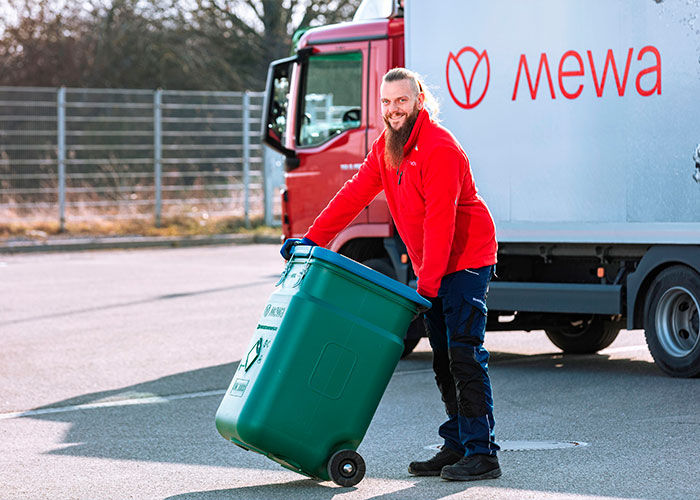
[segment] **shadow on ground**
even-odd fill
[[[342,498],[343,494],[353,490],[298,477],[256,453],[244,451],[225,441],[215,429],[214,417],[222,396],[239,363],[231,363],[182,373],[110,391],[92,393],[54,403],[43,408],[66,408],[63,412],[35,415],[30,418],[70,424],[64,435],[63,444],[49,453],[55,456],[87,457],[153,463],[168,463],[232,469],[239,477],[232,475],[231,486],[254,482],[244,470],[265,479],[270,473],[276,483],[225,489],[181,493],[171,499],[206,500],[233,498],[273,500]],[[651,362],[626,359],[610,359],[604,355],[563,355],[559,353],[528,355],[492,352],[491,367],[504,414],[509,415],[501,430],[515,426],[525,435],[523,415],[538,409],[531,407],[518,408],[524,393],[535,399],[540,392],[545,403],[549,391],[555,391],[562,402],[573,400],[595,400],[601,387],[606,387],[606,397],[616,402],[612,411],[631,415],[640,414],[639,404],[647,404],[643,399],[625,397],[654,379],[655,392],[690,391],[692,382],[665,377]],[[442,481],[437,478],[413,478],[401,467],[385,468],[392,453],[367,443],[369,454],[383,463],[382,471],[373,469],[374,480],[389,481],[389,487],[401,489],[375,496],[371,500],[412,500],[449,497],[473,486]],[[426,392],[433,389],[430,352],[418,351],[399,363],[395,377],[397,385],[390,398],[401,404],[402,398],[415,398],[416,391]],[[521,473],[518,477],[504,474],[504,478],[477,486],[541,491],[601,495],[600,486],[569,483],[552,483],[551,478],[519,465]],[[121,405],[126,401],[149,396],[183,396],[169,401]],[[402,435],[399,427],[392,427],[394,419],[384,416],[376,420],[383,433]],[[569,473],[567,462],[550,463],[548,458],[541,456],[536,459],[548,464],[549,470]],[[91,403],[113,401],[113,406],[85,409],[67,408]],[[604,489],[608,495],[625,498],[614,485]],[[519,460],[519,455],[502,453],[502,463]],[[289,475],[290,481],[280,482],[280,473]],[[398,394],[397,391],[413,390],[413,396]],[[564,416],[551,414],[554,423]],[[551,411],[557,412],[556,405],[549,401]]]
[[[333,499],[342,500],[343,495],[362,489],[362,483],[356,487],[346,488],[335,486],[329,483],[321,484],[315,480],[304,480],[245,487],[215,490],[191,492],[168,497],[164,500],[212,500],[235,499],[258,500],[281,500],[300,499],[329,500]],[[447,497],[466,490],[473,486],[484,486],[477,483],[459,483],[447,482],[435,477],[405,477],[405,482],[408,486],[392,492],[380,494],[376,496],[365,497],[369,500],[386,500],[435,499]],[[495,486],[499,485],[497,481],[488,481],[488,485]]]
[[[167,462],[209,465],[226,465],[232,462],[226,450],[233,447],[220,437],[214,426],[214,417],[224,392],[238,366],[236,362],[176,374],[115,390],[91,393],[49,404],[34,410],[66,408],[64,412],[31,415],[31,418],[72,424],[64,437],[65,446],[52,452],[53,454],[110,458],[114,459]],[[491,371],[495,378],[508,372],[508,379],[528,381],[549,380],[554,376],[575,374],[579,372],[603,378],[613,375],[618,388],[639,383],[640,377],[660,378],[662,382],[678,384],[678,380],[665,377],[652,363],[626,359],[610,359],[602,355],[580,355],[542,354],[532,356],[493,352],[491,359]],[[416,371],[415,377],[426,377],[432,384],[431,352],[415,352],[400,362],[396,371],[398,377]],[[86,404],[113,403],[99,408],[75,409],[67,408]],[[176,397],[166,402],[138,401],[143,398],[158,397]],[[221,452],[221,456],[210,452],[210,447]]]

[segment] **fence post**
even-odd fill
[[[59,217],[59,232],[65,231],[66,177],[65,167],[66,151],[66,143],[65,139],[66,135],[65,124],[66,118],[65,114],[66,100],[66,91],[65,87],[59,87],[57,94],[57,143],[58,149],[57,153],[58,173],[58,185]]]
[[[278,221],[274,221],[275,188],[284,184],[283,168],[282,163],[282,156],[264,145],[263,149],[264,169],[264,180],[265,212],[265,225],[270,226],[278,226],[282,224]]]
[[[154,116],[154,175],[155,203],[155,227],[161,227],[162,201],[162,111],[161,107],[162,103],[162,89],[155,89],[153,100]]]
[[[263,176],[264,186],[264,218],[266,226],[272,226],[273,222],[273,202],[272,198],[273,194],[272,178],[273,164],[274,159],[267,147],[263,146],[262,150],[264,170]]]
[[[243,171],[244,193],[244,203],[245,225],[246,228],[250,228],[249,208],[250,180],[250,96],[249,91],[245,91],[243,95]]]

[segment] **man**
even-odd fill
[[[291,247],[296,244],[326,245],[383,189],[396,227],[407,248],[418,282],[418,292],[429,299],[434,306],[424,315],[433,353],[433,367],[449,419],[439,427],[439,434],[445,440],[441,449],[431,460],[411,462],[408,470],[412,475],[437,476],[450,480],[474,480],[500,477],[501,473],[497,457],[498,446],[495,442],[492,393],[487,364],[489,355],[483,346],[487,311],[485,302],[488,286],[496,261],[497,247],[493,220],[483,200],[478,196],[466,154],[451,133],[436,123],[426,109],[426,94],[432,100],[417,74],[403,68],[396,68],[385,74],[381,88],[381,107],[386,128],[375,143],[357,174],[344,185],[314,222],[302,240],[288,240],[282,248],[281,254],[288,259]]]

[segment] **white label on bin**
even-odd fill
[[[236,379],[230,391],[230,395],[236,397],[242,397],[250,381],[246,379]]]
[[[286,309],[285,307],[273,306],[269,303],[264,310],[264,317],[282,318]]]

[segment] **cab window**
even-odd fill
[[[361,117],[362,69],[362,53],[357,53],[310,56],[306,65],[304,88],[300,107],[298,142],[299,146],[316,146],[329,140],[346,130],[360,127]]]

